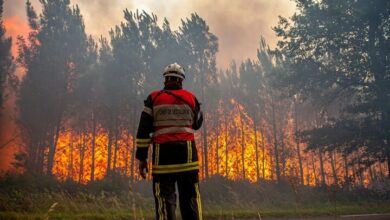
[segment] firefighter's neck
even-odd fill
[[[169,90],[175,90],[182,89],[182,83],[174,81],[169,81],[167,82],[168,81],[164,82],[164,89]]]

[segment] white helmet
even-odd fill
[[[172,76],[177,77],[183,80],[185,79],[185,75],[184,68],[179,65],[180,64],[174,63],[173,64],[169,64],[165,69],[163,75],[165,77]]]

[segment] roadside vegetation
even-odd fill
[[[247,181],[231,181],[217,175],[201,182],[202,199],[204,210],[204,214],[207,219],[220,219],[245,218],[297,216],[337,216],[347,214],[370,213],[390,213],[390,182],[374,183],[366,188],[346,189],[339,186],[313,187],[296,186],[287,180],[277,184],[271,181],[265,182],[251,183]],[[154,202],[151,192],[151,181],[141,181],[129,183],[128,178],[116,177],[110,181],[104,180],[85,185],[79,184],[73,181],[59,182],[51,178],[25,175],[6,174],[0,181],[0,219],[154,219]]]

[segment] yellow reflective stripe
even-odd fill
[[[190,158],[189,162],[192,162],[192,141],[190,141]]]
[[[194,123],[190,120],[163,120],[159,121],[154,121],[153,125],[156,126],[189,126],[193,124]]]
[[[137,144],[137,148],[145,148],[149,147],[149,144]]]
[[[149,147],[150,142],[151,144],[151,140],[150,138],[146,139],[137,138],[136,141],[137,148],[138,147],[142,148],[145,147]]]
[[[187,149],[188,153],[187,158],[188,158],[187,163],[191,163],[192,161],[192,143],[191,141],[187,141]]]
[[[166,165],[153,165],[152,168],[152,173],[158,174],[167,173],[178,172],[182,172],[186,171],[195,170],[199,169],[199,163],[198,161],[194,161],[196,162],[180,164]]]
[[[157,210],[158,210],[159,220],[163,220],[162,207],[162,203],[160,193],[160,189],[159,184],[161,183],[156,183],[155,186],[156,196],[158,205]]]
[[[187,163],[191,162],[189,160],[190,155],[189,157],[190,153],[190,150],[189,141],[186,142],[187,148]]]
[[[153,116],[153,110],[151,108],[144,106],[143,112],[144,112],[152,116]]]
[[[199,184],[197,183],[195,183],[196,197],[197,202],[198,204],[197,203],[199,218],[199,220],[202,220],[202,210],[201,201],[199,189]]]
[[[159,156],[160,146],[159,144],[156,144],[155,151],[156,149],[155,156],[155,165],[158,165],[159,160]]]
[[[190,163],[177,164],[161,165],[153,165],[153,168],[158,169],[172,168],[176,168],[185,167],[199,165],[199,162],[197,161]]]
[[[191,128],[185,127],[171,127],[167,128],[164,128],[156,131],[153,135],[153,136],[157,136],[162,134],[173,133],[179,133],[183,132],[192,133],[196,132]]]
[[[197,167],[182,168],[178,169],[166,170],[152,170],[152,173],[155,174],[166,174],[173,173],[184,172],[188,171],[199,170],[199,166],[195,166]]]
[[[136,141],[138,143],[150,143],[151,141],[151,139],[150,138],[146,139],[141,139],[137,138]]]
[[[162,198],[162,200],[163,206],[162,211],[164,218],[165,219],[169,218],[167,217],[166,204],[165,198]]]

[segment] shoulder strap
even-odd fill
[[[152,98],[152,104],[154,105],[155,100],[165,91],[163,90],[162,90],[158,92],[156,96]]]
[[[186,104],[191,107],[191,104],[186,100],[180,96],[168,90],[162,90],[153,98],[152,102],[154,106],[154,102],[157,98],[159,96],[163,93],[165,93],[170,95],[178,99]]]

